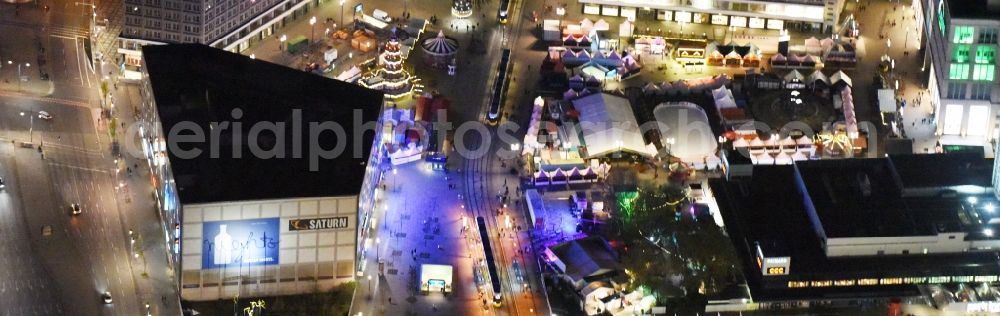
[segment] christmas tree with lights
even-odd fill
[[[401,45],[394,31],[389,40],[384,46],[384,50],[379,56],[379,62],[375,71],[368,77],[361,80],[362,85],[369,88],[382,91],[390,98],[397,98],[412,94],[413,86],[412,77],[408,72],[403,69],[403,58],[401,52]]]

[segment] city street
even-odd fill
[[[129,178],[124,169],[118,171],[112,154],[106,119],[102,118],[98,99],[100,79],[86,54],[92,8],[71,3],[52,3],[49,11],[42,10],[42,1],[37,5],[0,5],[0,57],[4,65],[0,70],[0,141],[0,154],[5,158],[0,171],[6,182],[6,189],[1,196],[5,242],[3,246],[5,270],[0,276],[0,285],[5,291],[0,308],[0,315],[65,315],[69,312],[84,315],[138,315],[146,313],[146,302],[154,315],[179,313],[175,287],[165,264],[163,230],[157,223],[147,178],[143,179],[137,174]],[[113,304],[103,304],[100,295],[106,291],[112,295]],[[79,203],[82,213],[74,216],[71,212],[71,203]],[[132,247],[128,230],[132,230],[137,242]],[[49,114],[50,120],[39,117],[40,110]]]

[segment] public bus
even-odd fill
[[[481,215],[477,219],[480,236],[482,241],[485,259],[493,293],[493,305],[498,308],[501,304],[501,296],[502,290],[499,276],[486,225],[485,220]]]
[[[508,23],[508,15],[509,11],[510,3],[511,0],[501,0],[498,12],[498,19],[499,23],[504,24]]]
[[[497,76],[494,82],[488,115],[488,119],[491,123],[495,123],[499,121],[500,111],[503,105],[505,97],[505,92],[507,85],[507,77],[510,59],[510,49],[504,49],[497,69]]]

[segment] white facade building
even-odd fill
[[[920,3],[925,10],[926,23],[924,27],[926,39],[925,68],[930,73],[928,81],[929,97],[935,108],[937,128],[942,144],[985,145],[995,142],[1000,132],[998,116],[1000,112],[1000,82],[997,78],[997,45],[1000,32],[1000,0],[955,1],[951,0],[924,0]],[[987,154],[992,154],[992,150],[987,150]]]
[[[657,19],[682,23],[708,24],[715,25],[777,30],[801,27],[830,33],[840,21],[840,15],[844,5],[844,0],[807,0],[763,1],[741,0],[580,0],[585,14],[609,16],[619,16],[635,19],[638,10],[655,10]]]

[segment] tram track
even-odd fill
[[[497,273],[501,281],[501,309],[494,308],[492,314],[501,315],[500,310],[506,311],[506,315],[519,315],[517,299],[516,276],[511,271],[511,265],[517,258],[509,255],[504,243],[504,238],[500,231],[503,226],[498,213],[502,202],[493,197],[490,184],[494,176],[490,159],[496,156],[495,151],[500,147],[495,144],[499,141],[496,132],[496,128],[487,124],[488,100],[484,100],[479,111],[478,122],[487,125],[488,139],[480,138],[475,143],[465,139],[469,149],[488,145],[484,155],[464,160],[462,180],[463,186],[463,202],[471,223],[478,217],[482,215],[488,227],[494,227],[487,234],[493,247],[493,254],[497,261]],[[500,29],[500,47],[497,51],[511,47],[510,43],[517,43],[520,37],[522,24],[526,18],[523,14],[524,0],[512,0],[509,13],[512,23]],[[524,276],[524,282],[528,282],[527,262],[521,262]],[[508,111],[516,110],[517,103],[511,102],[510,106],[501,106]],[[514,236],[515,248],[520,246],[515,235]],[[511,61],[516,55],[516,51],[512,49]],[[475,133],[470,133],[476,137],[483,137]],[[481,269],[477,259],[476,268]],[[493,85],[487,83],[486,90]],[[506,234],[516,234],[511,231]]]

